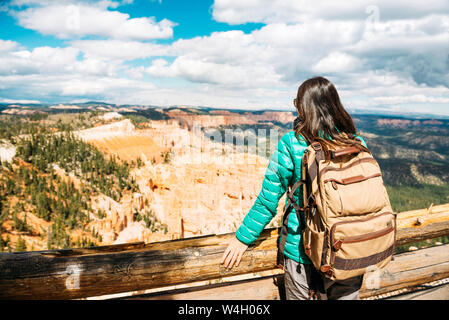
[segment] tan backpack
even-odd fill
[[[292,204],[297,213],[303,210],[305,226],[303,233],[303,240],[304,250],[317,270],[321,271],[324,276],[332,280],[342,280],[364,274],[370,268],[382,268],[389,263],[393,255],[396,231],[396,217],[391,207],[388,195],[381,176],[381,170],[377,162],[370,153],[355,147],[344,147],[339,149],[329,146],[330,159],[326,160],[322,146],[319,142],[313,142],[305,151],[302,161],[302,176],[304,180],[298,181],[289,186],[287,194],[288,200],[284,213],[283,235],[281,239],[279,248],[282,256],[287,232],[288,215]],[[304,207],[300,208],[292,196],[300,185],[304,185]]]

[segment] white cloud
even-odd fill
[[[0,60],[0,74],[7,75],[12,74],[19,75],[38,74],[42,75],[57,74],[90,75],[107,75],[111,76],[115,75],[122,66],[118,61],[107,61],[92,57],[88,57],[84,59],[79,59],[80,50],[72,47],[56,48],[46,46],[44,47],[38,47],[31,50],[12,50],[8,52],[4,52]]]
[[[40,103],[40,101],[38,100],[29,100],[23,99],[19,100],[15,99],[0,99],[0,102],[3,103],[20,103],[27,104],[27,103],[31,104],[36,103]]]
[[[302,22],[316,19],[361,20],[368,20],[378,17],[381,19],[401,19],[405,17],[420,17],[436,12],[445,13],[449,12],[447,1],[443,0],[414,1],[404,0],[398,0],[394,1],[386,0],[378,0],[374,2],[370,0],[347,1],[325,0],[316,1],[302,0],[249,0],[245,1],[237,0],[215,0],[212,9],[213,18],[218,21],[233,24],[241,24],[249,22],[275,23]]]
[[[414,94],[416,95],[408,96],[396,96],[376,97],[373,99],[377,102],[384,104],[389,104],[389,105],[393,104],[416,103],[449,103],[449,97],[432,97],[426,96],[422,94]]]
[[[434,15],[436,14],[417,19],[410,19],[394,20],[376,23],[374,28],[364,33],[364,37],[357,42],[347,46],[347,49],[359,54],[376,55],[382,52],[388,52],[395,55],[407,53],[419,53],[439,50],[444,48],[447,52],[449,39],[449,15]]]
[[[262,76],[252,70],[249,66],[269,67],[272,82],[267,82],[283,91],[296,87],[307,78],[317,74],[331,77],[336,84],[343,88],[353,96],[364,96],[364,99],[379,103],[375,98],[390,95],[394,97],[399,93],[409,96],[423,94],[429,96],[427,102],[440,101],[439,93],[430,89],[438,85],[449,86],[449,19],[448,15],[435,14],[422,17],[383,21],[373,21],[373,26],[362,20],[329,20],[318,18],[296,23],[271,23],[248,34],[238,31],[213,33],[209,36],[177,41],[171,47],[169,51],[181,57],[187,57],[196,61],[201,61],[194,70],[202,75],[192,76],[192,72],[180,72],[180,62],[192,63],[188,60],[177,60],[171,65],[153,65],[150,70],[161,75],[165,74],[205,83],[226,84],[226,79],[217,82],[218,77],[214,76],[214,70],[227,70],[223,66],[234,67],[235,82],[241,81],[243,89],[245,84],[238,70],[246,70],[247,78],[255,79],[255,86],[262,85],[256,81]],[[247,6],[249,2],[241,2],[241,6]],[[443,98],[449,94],[446,90],[442,94]],[[235,7],[238,12],[240,7],[237,3]],[[214,63],[221,66],[210,65],[206,63]]]
[[[20,100],[19,98],[12,98],[11,95],[26,97],[34,96],[35,100],[46,101],[58,101],[70,99],[78,99],[82,97],[86,99],[105,99],[108,101],[113,102],[118,99],[128,99],[128,96],[136,96],[143,94],[148,97],[147,93],[155,88],[154,83],[146,82],[112,76],[85,75],[75,74],[29,74],[27,75],[0,75],[0,81],[5,87],[0,94],[1,96],[5,96],[5,99]]]
[[[262,21],[265,25],[248,33],[239,30],[215,32],[208,35],[162,43],[147,40],[172,37],[174,23],[164,19],[158,22],[153,18],[133,18],[118,11],[129,0],[92,2],[85,0],[76,3],[70,0],[53,1],[15,0],[16,5],[22,3],[26,8],[16,7],[15,15],[20,24],[34,30],[68,40],[66,48],[39,47],[27,51],[16,42],[0,40],[0,70],[1,96],[7,98],[3,93],[20,86],[28,98],[34,94],[42,101],[44,96],[69,98],[98,97],[113,102],[131,103],[211,105],[233,107],[285,107],[292,110],[291,100],[301,82],[314,75],[325,75],[335,83],[346,105],[354,108],[393,105],[399,108],[408,103],[439,104],[446,103],[449,96],[449,4],[444,0],[412,1],[361,0],[355,3],[331,0],[312,2],[303,0],[289,1],[285,0],[255,1],[216,0],[212,9],[214,19],[231,24]],[[151,57],[159,58],[149,63]]]
[[[172,65],[159,64],[166,62],[156,61],[147,71],[153,75],[160,76],[182,77],[194,82],[213,83],[227,85],[235,85],[244,87],[265,86],[285,87],[297,82],[307,74],[319,72],[330,72],[349,71],[360,66],[359,59],[349,53],[337,51],[362,39],[363,33],[358,22],[327,21],[317,20],[309,24],[299,24],[289,25],[281,23],[271,24],[247,34],[240,31],[216,32],[208,36],[175,41],[167,50],[167,54],[178,56]],[[326,32],[323,27],[329,27],[330,31]]]
[[[385,107],[395,105],[399,107],[411,103],[421,103],[421,105],[432,108],[432,104],[443,103],[449,99],[449,88],[442,86],[429,87],[431,86],[417,84],[412,77],[402,77],[393,72],[381,70],[372,71],[367,69],[366,71],[346,74],[342,77],[329,77],[335,83],[345,105],[354,108],[368,108],[381,105]]]
[[[251,87],[265,85],[271,85],[275,84],[279,77],[267,66],[263,67],[251,66],[245,67],[240,65],[234,66],[227,64],[222,64],[192,59],[182,56],[175,60],[169,67],[166,62],[162,60],[157,60],[145,71],[156,77],[180,77],[193,82],[203,83],[218,84],[226,86]]]
[[[145,67],[141,66],[138,67],[125,69],[124,71],[129,77],[133,79],[138,80],[142,79],[144,77]]]
[[[167,50],[167,54],[180,57],[186,57],[192,60],[200,60],[200,61],[222,65],[250,67],[253,66],[269,66],[268,62],[274,57],[274,48],[270,48],[266,43],[258,41],[253,34],[246,34],[241,31],[228,31],[226,32],[214,32],[209,36],[197,37],[190,39],[181,39],[173,43]]]
[[[10,51],[17,48],[19,46],[17,42],[9,40],[4,40],[0,39],[0,52],[5,52]]]
[[[316,65],[312,67],[312,70],[318,73],[330,73],[345,72],[354,70],[359,68],[361,63],[358,59],[352,56],[345,53],[337,52],[331,52],[329,55],[319,61]]]
[[[73,66],[77,60],[78,50],[69,47],[65,48],[39,47],[29,51],[27,50],[11,51],[3,55],[0,61],[0,74],[27,74],[38,73],[69,72],[73,71]]]
[[[71,42],[72,47],[76,48],[84,52],[85,56],[108,60],[132,60],[140,58],[146,58],[154,56],[164,56],[167,52],[167,47],[152,43],[133,41],[113,40],[80,40]]]
[[[63,39],[69,39],[74,37],[97,36],[118,39],[131,39],[142,40],[171,38],[173,34],[173,29],[174,23],[166,19],[156,22],[153,17],[132,18],[127,14],[116,11],[111,11],[107,9],[114,2],[100,3],[96,5],[87,3],[69,4],[59,4],[51,1],[43,6],[31,7],[21,11],[13,11],[14,16],[18,19],[19,24],[24,27],[30,29],[35,30],[45,35],[51,35]]]
[[[115,77],[77,77],[75,78],[69,78],[57,85],[59,91],[61,96],[76,97],[106,97],[107,101],[115,102],[119,100],[126,101],[133,103],[129,96],[137,96],[144,93],[148,98],[148,92],[152,92],[155,88],[154,84],[137,80]]]

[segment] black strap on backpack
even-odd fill
[[[277,259],[277,265],[281,268],[283,268],[284,262],[284,252],[286,241],[288,230],[288,218],[291,212],[292,205],[296,212],[299,220],[300,218],[300,212],[305,210],[301,208],[296,202],[294,198],[294,194],[300,186],[305,184],[306,180],[300,180],[292,184],[288,185],[287,190],[287,195],[288,201],[285,207],[284,206],[282,229],[282,233],[281,238],[279,244]]]

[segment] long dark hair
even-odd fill
[[[299,86],[296,98],[294,102],[298,113],[298,117],[294,129],[297,136],[301,135],[309,145],[315,141],[320,142],[326,155],[329,156],[329,145],[340,146],[354,146],[364,151],[369,151],[356,140],[356,127],[353,120],[341,103],[338,93],[334,85],[327,79],[323,77],[315,77],[305,81]]]

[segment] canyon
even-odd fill
[[[92,221],[90,226],[102,235],[103,244],[142,241],[149,242],[231,232],[236,230],[257,197],[268,162],[266,158],[236,151],[232,146],[215,143],[194,132],[184,128],[176,121],[149,121],[146,129],[137,130],[128,119],[111,124],[81,131],[78,136],[94,145],[106,154],[115,155],[127,161],[142,159],[143,166],[134,169],[131,173],[139,186],[140,192],[128,195],[119,203],[105,196],[98,197],[93,203],[93,209],[106,211],[106,217]],[[167,226],[166,232],[153,232],[144,226],[142,221],[137,222],[132,218],[135,212],[151,212],[160,223]],[[168,153],[169,161],[163,156]]]
[[[121,161],[140,161],[140,166],[132,168],[130,173],[137,183],[140,192],[125,192],[119,202],[103,194],[92,195],[90,203],[92,210],[89,214],[90,221],[84,226],[84,230],[72,230],[70,234],[72,240],[82,237],[88,237],[93,233],[99,235],[96,245],[105,245],[143,241],[147,243],[152,242],[232,232],[236,231],[258,195],[268,162],[267,158],[239,150],[232,145],[212,141],[206,138],[201,130],[197,132],[175,117],[168,120],[148,120],[143,128],[138,129],[129,119],[106,113],[100,117],[108,123],[82,130],[74,131],[74,135],[98,148],[104,155],[117,157]],[[46,250],[48,231],[52,224],[27,211],[26,220],[33,230],[41,230],[30,234],[21,234],[28,250]],[[54,172],[65,180],[72,182],[77,189],[81,189],[84,182],[71,173],[53,165]],[[10,220],[2,224],[13,243],[17,241],[19,233],[14,231]],[[149,214],[158,223],[150,227],[135,217]],[[209,123],[215,126],[221,120],[219,115],[212,115]],[[278,226],[280,219],[278,214],[269,226]],[[206,118],[199,116],[201,124],[207,125]],[[285,197],[283,197],[278,210],[280,214]],[[244,117],[239,117],[234,123],[242,123]],[[25,214],[18,215],[22,220]],[[230,124],[227,119],[223,123]]]
[[[252,133],[273,128],[281,135],[290,129],[296,114],[286,111],[253,111],[187,107],[183,106],[148,108],[133,106],[100,106],[88,106],[88,111],[55,111],[55,108],[39,109],[49,113],[48,119],[30,121],[40,121],[54,133],[60,117],[65,124],[70,123],[75,136],[95,147],[105,156],[136,164],[130,168],[130,175],[139,187],[135,190],[126,190],[120,198],[116,200],[98,191],[90,195],[88,215],[90,220],[81,228],[70,230],[70,239],[93,239],[96,245],[108,245],[140,241],[153,242],[232,232],[236,231],[259,194],[271,152],[276,147],[277,139],[269,135],[262,138],[270,152],[263,154],[246,150],[226,141],[215,140],[214,132],[223,139],[223,130],[231,130],[235,139]],[[402,211],[448,201],[447,195],[448,167],[448,120],[396,118],[373,115],[358,115],[353,118],[369,147],[382,167],[384,180],[388,186],[393,205]],[[2,237],[4,241],[9,236],[13,249],[20,236],[25,242],[27,250],[45,250],[52,223],[37,217],[30,206],[25,206],[23,212],[18,212],[17,217],[24,220],[26,211],[26,222],[35,231],[26,233],[15,230],[13,220],[8,218],[2,222]],[[70,182],[80,191],[88,183],[74,173],[66,171],[55,163],[51,165],[53,172],[65,181]],[[8,162],[17,157],[15,147],[6,141],[0,144],[0,159]],[[285,199],[285,195],[279,202],[277,214],[267,227],[280,226],[281,212]],[[6,201],[12,210],[19,199],[15,197],[9,197]],[[31,108],[10,107],[3,115],[14,109],[37,112]],[[16,166],[32,166],[20,160]]]

